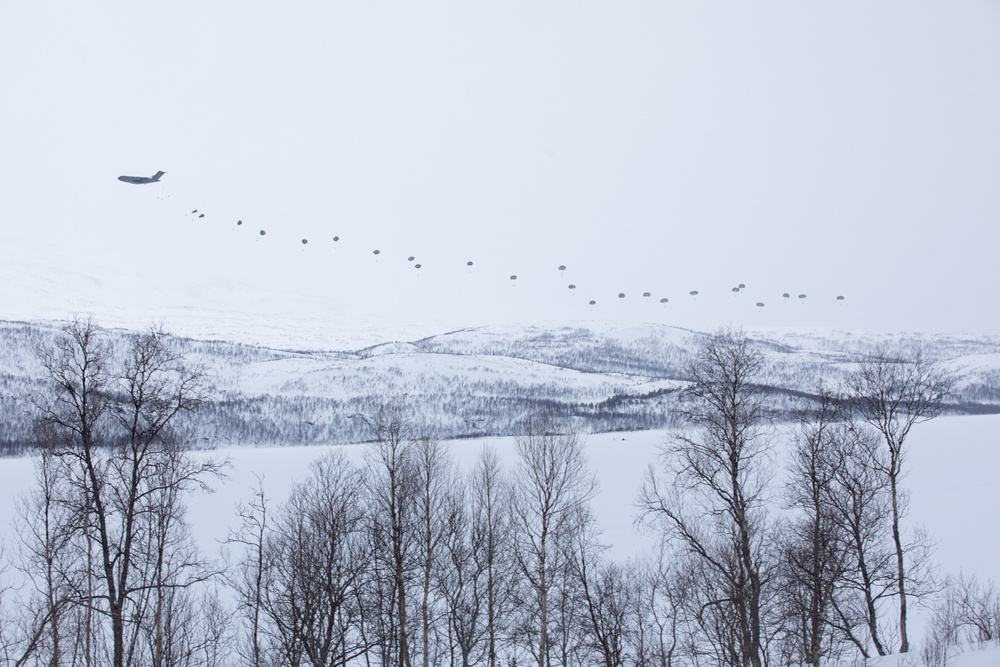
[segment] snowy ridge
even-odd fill
[[[612,322],[579,322],[544,326],[494,326],[463,329],[411,340],[392,341],[357,349],[335,350],[281,349],[232,340],[174,337],[174,344],[190,363],[202,365],[217,388],[214,398],[191,427],[201,446],[314,444],[356,442],[367,438],[362,417],[386,401],[400,402],[443,438],[512,434],[523,417],[541,408],[576,421],[581,429],[592,432],[661,428],[671,425],[672,404],[685,382],[685,366],[705,333],[660,324],[622,325]],[[765,351],[769,365],[766,378],[777,412],[793,409],[814,392],[820,379],[831,387],[871,343],[922,345],[945,362],[958,380],[948,408],[958,414],[1000,411],[1000,337],[987,335],[892,335],[823,330],[750,330],[751,338]],[[30,396],[43,388],[44,370],[37,352],[54,342],[62,323],[42,322],[0,322],[0,404],[4,408],[0,436],[3,447],[16,450],[26,442],[31,421]],[[128,336],[129,330],[110,329],[103,332],[112,339]]]

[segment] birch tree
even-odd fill
[[[879,470],[888,482],[890,497],[891,527],[895,556],[896,591],[898,599],[900,652],[907,652],[910,647],[908,632],[908,587],[907,550],[901,527],[901,521],[905,513],[905,498],[901,485],[907,451],[906,440],[913,426],[938,416],[941,412],[943,397],[950,391],[953,381],[943,368],[919,348],[908,350],[893,350],[886,347],[876,347],[869,352],[848,380],[849,396],[858,417],[881,437],[886,456]]]
[[[527,421],[523,434],[515,439],[518,458],[513,475],[515,503],[514,531],[518,563],[531,591],[534,611],[535,656],[538,667],[548,667],[551,644],[549,635],[550,613],[562,550],[585,526],[589,513],[588,506],[598,489],[595,477],[588,467],[579,434],[544,417]]]
[[[701,620],[706,637],[712,637],[719,661],[734,667],[760,667],[764,664],[769,621],[768,615],[769,588],[777,564],[773,547],[777,537],[768,514],[767,480],[772,473],[769,456],[771,440],[764,398],[760,385],[765,358],[742,331],[723,330],[707,338],[686,372],[689,380],[683,417],[689,428],[674,438],[664,449],[666,480],[650,470],[639,500],[645,516],[660,525],[670,539],[676,540],[703,566]]]

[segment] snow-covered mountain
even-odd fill
[[[582,430],[592,432],[662,428],[672,424],[672,405],[686,381],[685,367],[704,332],[656,324],[619,324],[612,322],[582,322],[559,325],[494,326],[456,330],[427,337],[342,350],[276,348],[245,341],[174,337],[174,345],[189,363],[202,365],[217,390],[191,427],[200,446],[321,444],[364,441],[369,435],[363,419],[386,401],[405,406],[424,427],[444,438],[513,434],[524,417],[541,409],[574,420]],[[955,392],[947,399],[951,413],[968,414],[1000,411],[1000,335],[878,334],[813,329],[748,331],[769,359],[766,382],[778,413],[803,405],[821,382],[832,387],[871,344],[920,345],[944,361],[957,378]],[[15,450],[27,440],[32,416],[31,396],[44,389],[44,370],[39,356],[60,332],[61,323],[53,321],[0,322],[0,443]],[[108,329],[103,332],[112,341],[130,335],[128,330]]]

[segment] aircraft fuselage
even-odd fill
[[[157,182],[159,181],[161,176],[166,173],[162,171],[159,171],[151,177],[130,176],[124,175],[118,177],[118,180],[126,183],[135,184],[145,184]]]

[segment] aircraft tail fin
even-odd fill
[[[152,181],[159,181],[161,176],[165,174],[167,172],[161,171],[157,171],[152,177]]]

